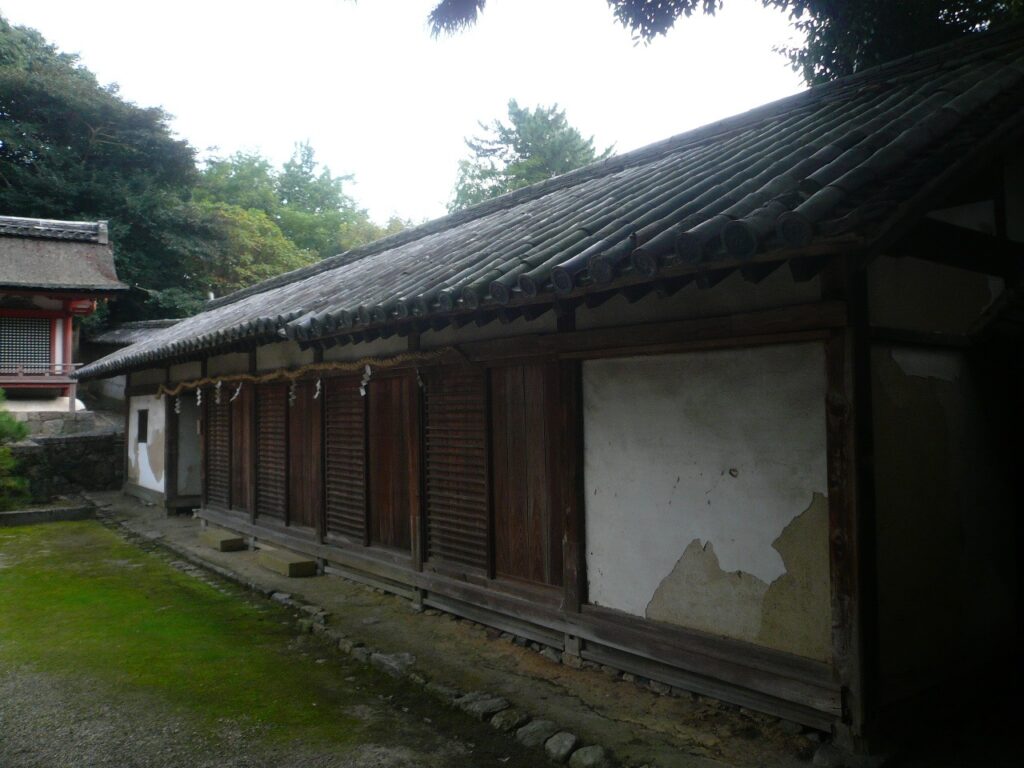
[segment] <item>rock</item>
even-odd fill
[[[491,720],[491,725],[501,731],[506,732],[519,729],[529,721],[529,716],[520,710],[508,708],[498,712]]]
[[[415,656],[408,653],[387,654],[377,653],[373,653],[370,657],[370,661],[372,665],[392,676],[398,678],[403,677],[410,666],[415,663]]]
[[[352,657],[364,663],[369,662],[371,656],[371,652],[368,648],[362,647],[354,647],[351,653]]]
[[[316,615],[324,613],[324,609],[318,605],[312,604],[305,604],[300,607],[301,611],[311,616],[316,616]]]
[[[526,647],[529,641],[525,638],[520,636],[516,636],[513,642],[518,646],[522,647]]]
[[[573,654],[565,653],[562,656],[562,663],[567,666],[574,669],[582,669],[584,665],[583,660],[578,656]]]
[[[508,701],[501,697],[486,694],[480,697],[462,697],[453,702],[462,710],[479,720],[485,721],[497,713],[510,707]]]
[[[647,686],[654,692],[660,695],[669,695],[671,692],[671,687],[668,685],[658,681],[651,680]]]
[[[699,733],[694,737],[694,741],[704,749],[712,749],[716,747],[720,744],[720,739],[714,735],[709,733]]]
[[[559,730],[558,726],[554,722],[547,720],[535,720],[516,730],[516,739],[522,744],[527,747],[539,747],[544,743]]]
[[[579,749],[573,753],[569,761],[569,768],[610,768],[611,762],[604,748],[598,745],[591,745]]]
[[[514,636],[510,633],[506,632],[502,632],[499,638],[507,642],[514,642]]]
[[[622,674],[622,679],[626,682],[630,682],[632,683],[637,681],[637,677],[633,674],[627,672]]]
[[[566,762],[578,742],[578,738],[573,734],[566,731],[562,731],[549,738],[545,743],[545,751],[549,758],[555,762],[560,763]]]
[[[292,595],[288,593],[279,592],[275,592],[271,594],[271,599],[283,604],[290,604]]]
[[[562,654],[551,648],[547,647],[540,651],[540,655],[556,664],[560,664],[562,660]]]
[[[819,768],[843,768],[845,762],[843,753],[837,748],[830,743],[825,743],[820,745],[814,754],[812,763]]]
[[[338,642],[338,646],[339,650],[350,655],[356,647],[362,647],[362,643],[353,640],[349,638],[341,638]]]
[[[312,632],[314,623],[312,619],[299,619],[298,624],[299,634],[308,634]]]

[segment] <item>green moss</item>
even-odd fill
[[[149,694],[211,726],[225,718],[263,727],[274,736],[357,744],[369,736],[366,724],[345,714],[346,708],[371,698],[363,691],[369,671],[346,663],[316,665],[314,655],[299,649],[287,614],[275,606],[225,593],[169,566],[165,560],[140,551],[94,521],[0,529],[0,665],[26,665],[49,674],[96,681],[111,688]]]

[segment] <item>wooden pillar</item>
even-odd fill
[[[178,437],[180,429],[179,416],[175,410],[175,404],[176,398],[165,394],[165,429],[164,433],[165,471],[165,506],[168,512],[174,511],[173,505],[178,496],[178,464],[179,460],[178,451],[179,442]]]
[[[585,544],[584,530],[583,469],[582,390],[581,362],[575,361],[560,361],[558,370],[557,435],[558,456],[556,477],[559,484],[558,502],[562,505],[563,527],[562,547],[563,579],[563,611],[577,613],[586,599]]]
[[[875,594],[874,535],[873,531],[874,487],[872,464],[872,431],[871,383],[866,272],[862,264],[849,268],[840,261],[825,281],[826,299],[841,296],[847,300],[848,320],[846,327],[834,330],[826,345],[827,390],[826,411],[833,666],[842,689],[843,717],[834,734],[839,745],[854,752],[866,751],[872,712],[871,685],[873,681]]]

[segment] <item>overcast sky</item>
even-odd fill
[[[572,123],[599,145],[627,151],[801,90],[801,82],[773,47],[796,41],[785,15],[763,8],[758,0],[729,0],[719,17],[682,19],[668,36],[646,46],[633,44],[629,33],[615,22],[605,0],[490,0],[477,26],[451,38],[431,39],[425,22],[432,0],[173,0],[0,0],[0,12],[11,22],[33,27],[64,51],[76,52],[103,83],[118,82],[124,97],[143,106],[161,106],[174,116],[172,127],[205,155],[255,149],[278,163],[288,158],[296,141],[309,140],[332,172],[355,174],[347,191],[380,222],[393,213],[418,220],[443,215],[454,183],[458,158],[465,156],[464,137],[477,131],[476,121],[504,116],[509,97],[524,105],[560,103]]]

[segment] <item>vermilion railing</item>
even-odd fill
[[[70,363],[54,362],[50,363],[22,362],[6,359],[0,361],[0,377],[29,377],[33,378],[42,377],[67,378],[83,364],[79,363]]]

